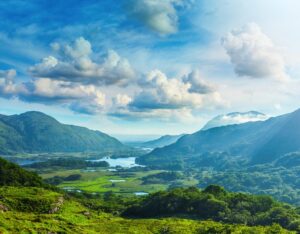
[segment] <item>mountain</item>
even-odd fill
[[[246,123],[213,128],[204,131],[202,130],[190,135],[186,135],[182,137],[174,144],[161,148],[156,149],[139,159],[139,163],[147,164],[164,162],[168,161],[173,163],[175,160],[179,160],[207,153],[218,153],[222,152],[234,157],[239,156],[243,157],[254,164],[271,162],[288,153],[300,151],[300,109],[292,113],[268,119],[264,121],[250,122]]]
[[[40,112],[31,111],[18,115],[4,116],[6,115],[0,115],[0,153],[5,154],[19,152],[33,153],[36,152],[78,152],[95,151],[99,152],[110,151],[120,151],[128,149],[130,147],[125,146],[116,139],[104,133],[87,129],[87,128],[63,124],[51,117]]]
[[[143,142],[139,142],[134,144],[134,146],[144,148],[149,148],[151,149],[163,147],[174,143],[181,137],[185,135],[183,134],[179,134],[181,135],[165,135],[160,137],[160,138],[149,141]]]
[[[259,121],[263,121],[267,119],[269,117],[264,114],[256,111],[250,111],[248,112],[235,112],[227,114],[217,116],[206,123],[206,125],[201,129],[203,130],[207,130],[211,128],[217,127],[243,123],[250,122]]]

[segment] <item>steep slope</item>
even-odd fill
[[[41,187],[45,187],[46,185],[38,175],[32,172],[28,171],[13,163],[7,161],[7,160],[0,158],[0,186],[24,186]]]
[[[93,131],[83,127],[62,124],[53,118],[40,112],[27,112],[23,114],[8,116],[0,116],[0,153],[19,152],[72,152],[95,151],[116,151],[129,149],[116,139],[111,137],[110,136],[99,131]]]
[[[243,156],[253,162],[251,163],[263,163],[270,162],[287,153],[298,151],[300,150],[300,110],[293,112],[293,113],[269,119],[265,121],[251,122],[243,124],[220,127],[213,128],[205,131],[201,130],[193,134],[184,136],[175,143],[165,147],[154,150],[148,155],[144,158],[151,157],[170,158],[170,160],[175,157],[185,157],[198,155],[208,152],[226,152],[233,156]]]
[[[248,122],[263,121],[267,119],[269,117],[264,114],[256,111],[250,111],[248,112],[235,112],[227,114],[217,116],[206,123],[204,127],[200,130],[209,130],[207,129],[218,127],[231,125],[236,124],[240,124]]]

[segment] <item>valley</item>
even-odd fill
[[[299,38],[300,0],[101,0],[0,0],[0,234],[300,234],[300,104],[300,47]]]
[[[290,120],[298,119],[299,111],[269,120],[235,125],[228,125],[199,131],[194,134],[182,136],[178,139],[168,136],[152,141],[156,144],[165,144],[165,139],[171,140],[170,145],[162,146],[151,151],[140,146],[124,145],[120,142],[121,149],[115,150],[66,152],[35,152],[21,150],[15,153],[11,152],[2,157],[23,167],[27,172],[20,172],[20,181],[16,182],[7,175],[2,181],[4,186],[2,192],[7,197],[3,201],[4,212],[11,220],[19,212],[23,212],[17,227],[46,230],[49,228],[59,230],[63,226],[67,231],[84,229],[85,224],[89,226],[89,233],[106,230],[112,222],[123,232],[134,233],[135,229],[129,228],[127,222],[134,222],[138,230],[147,230],[151,233],[163,233],[163,226],[167,225],[171,233],[176,233],[181,230],[185,233],[196,233],[203,228],[203,233],[207,233],[207,226],[212,226],[214,230],[240,230],[257,230],[261,233],[268,233],[268,229],[278,229],[278,233],[289,233],[284,228],[291,231],[300,230],[298,215],[300,203],[300,176],[299,153],[290,149],[298,149],[297,141],[286,149],[281,148],[283,153],[263,162],[257,162],[257,156],[250,150],[254,143],[250,144],[248,149],[246,141],[254,142],[259,141],[261,136],[272,128],[272,135],[265,143],[270,144],[282,131],[282,126],[286,127]],[[252,214],[248,206],[258,206],[254,203],[260,201],[254,199],[263,199],[262,203],[271,202],[273,208],[262,212],[275,212],[278,205],[285,209],[291,209],[291,217],[286,217],[286,211],[282,210],[275,214],[267,213],[261,216],[256,212]],[[49,222],[43,220],[43,209],[50,209],[55,204],[59,204],[64,199],[63,209],[55,208],[60,217],[58,227],[53,223],[56,219],[54,215]],[[231,199],[246,199],[248,205],[243,206],[242,211],[234,206]],[[23,186],[16,188],[23,184],[22,173],[34,173],[27,175],[36,179],[27,184],[22,192]],[[68,212],[75,213],[74,217],[79,222],[68,229]],[[43,191],[38,188],[54,191],[44,198],[47,202],[40,208],[38,204],[44,201],[37,197],[43,195]],[[37,212],[39,219],[36,227],[31,222]],[[31,206],[21,205],[23,201],[30,199]],[[0,220],[8,230],[9,221]],[[48,117],[38,113],[44,123]],[[214,214],[205,213],[211,209],[217,209]],[[99,226],[98,219],[107,220]],[[160,204],[156,213],[151,209]],[[258,216],[255,220],[250,219],[251,215]],[[281,226],[271,226],[273,221]],[[292,132],[297,134],[297,129],[293,128]],[[90,220],[98,224],[94,227]],[[205,197],[208,190],[211,195]],[[133,221],[131,216],[139,218]],[[181,225],[173,230],[174,225]],[[209,218],[215,222],[208,223]],[[182,201],[184,205],[177,207]],[[288,221],[281,220],[284,216]],[[175,206],[169,211],[169,206]],[[196,231],[191,231],[192,225]],[[24,223],[31,223],[28,227]],[[260,130],[256,132],[257,125]],[[265,147],[262,143],[259,147]],[[164,207],[161,211],[160,206]]]

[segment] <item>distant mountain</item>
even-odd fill
[[[161,160],[165,163],[167,161],[172,162],[176,159],[179,160],[206,153],[219,152],[217,153],[224,152],[231,156],[241,156],[247,159],[252,163],[266,163],[271,162],[288,153],[300,151],[300,110],[295,111],[295,112],[277,117],[271,118],[265,121],[252,122],[236,125],[232,125],[220,127],[212,128],[205,131],[201,130],[193,134],[181,137],[176,143],[162,148],[158,148],[154,150],[147,155],[139,159],[139,163],[147,164],[149,162],[159,164]]]
[[[29,153],[40,152],[78,152],[95,151],[99,152],[110,151],[117,151],[129,149],[129,147],[125,146],[116,139],[99,131],[95,131],[82,127],[70,125],[62,124],[53,118],[40,112],[31,111],[33,112],[28,112],[18,115],[12,115],[10,116],[0,115],[0,153],[5,154],[19,152],[25,152]]]
[[[181,137],[185,135],[183,134],[179,135],[166,135],[162,136],[159,138],[154,140],[143,142],[138,142],[130,145],[132,145],[138,147],[145,148],[149,148],[151,149],[163,147],[174,143]]]
[[[248,122],[261,121],[268,119],[268,118],[269,117],[262,113],[255,111],[251,111],[247,112],[235,112],[227,114],[217,116],[209,121],[207,123],[201,130],[205,130],[216,127],[231,125],[235,124],[239,124]]]

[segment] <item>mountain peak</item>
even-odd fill
[[[211,128],[224,126],[236,124],[240,124],[248,122],[261,121],[268,119],[268,116],[260,112],[256,111],[250,111],[246,112],[232,112],[227,114],[219,115],[207,122],[206,125],[200,130],[207,130]]]

